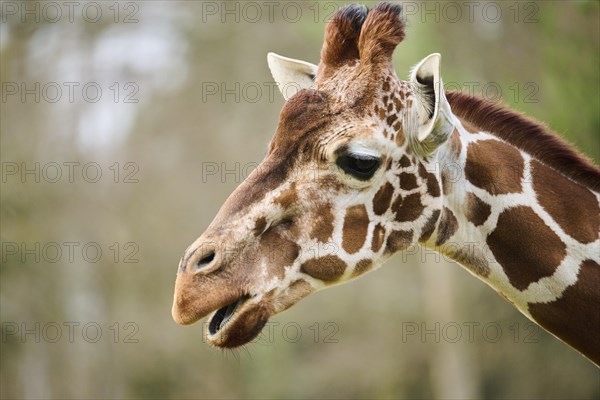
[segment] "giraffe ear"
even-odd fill
[[[317,66],[310,63],[281,56],[271,52],[267,56],[268,65],[272,75],[286,101],[299,91],[303,89],[307,89],[311,87],[315,78],[317,71]]]
[[[418,117],[418,131],[412,141],[413,146],[416,152],[423,156],[429,155],[448,139],[454,128],[452,121],[452,113],[448,102],[445,96],[443,84],[440,70],[441,54],[435,53],[428,56],[419,63],[412,71],[410,81],[416,86],[417,97],[421,103],[420,114]]]

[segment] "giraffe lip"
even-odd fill
[[[211,345],[222,348],[235,348],[246,344],[256,338],[260,333],[271,315],[271,309],[268,303],[259,296],[243,295],[235,301],[219,309],[212,314],[209,319],[209,323],[204,327],[206,341]]]
[[[235,313],[250,297],[249,295],[243,295],[235,301],[217,310],[212,316],[209,323],[208,328],[208,332],[210,335],[214,335],[218,333],[222,328],[224,328],[234,315]]]

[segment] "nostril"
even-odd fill
[[[202,258],[196,263],[196,269],[198,270],[203,268],[207,266],[212,263],[212,262],[215,258],[215,253],[213,250]]]

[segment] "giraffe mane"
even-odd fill
[[[445,93],[454,114],[481,129],[498,137],[526,152],[538,160],[576,182],[585,186],[600,193],[600,169],[568,143],[541,123],[531,119],[520,113],[508,108],[501,103],[458,91],[449,91]]]

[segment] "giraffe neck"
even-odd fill
[[[456,117],[454,131],[449,141],[439,150],[437,166],[429,165],[440,176],[443,192],[443,206],[434,234],[423,244],[450,257],[492,287],[528,317],[588,357],[596,364],[600,364],[600,340],[597,336],[600,326],[600,194],[565,177],[521,150],[491,134],[483,132]]]

